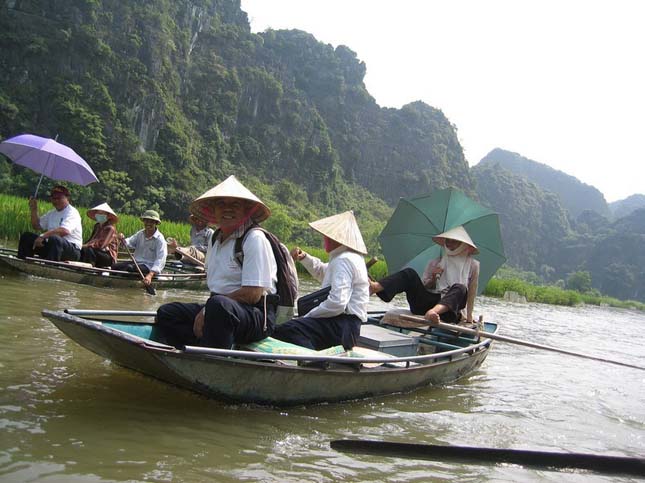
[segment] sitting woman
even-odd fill
[[[460,226],[433,237],[433,241],[442,247],[443,254],[429,262],[421,280],[413,268],[406,268],[375,282],[370,281],[370,293],[376,293],[384,302],[389,302],[397,293],[405,293],[412,314],[423,315],[427,320],[437,323],[441,320],[450,323],[460,322],[462,309],[466,308],[466,321],[472,324],[474,302],[478,287],[479,261],[472,257],[479,251],[464,228]]]
[[[117,232],[115,226],[118,221],[118,217],[106,202],[87,211],[87,216],[97,222],[94,226],[90,238],[81,248],[81,262],[91,263],[94,266],[102,268],[109,268],[117,262],[118,242]]]

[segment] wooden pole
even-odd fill
[[[478,335],[485,338],[538,349],[550,351],[587,359],[628,367],[645,371],[645,367],[638,366],[610,359],[585,354],[522,340],[496,334],[492,334],[487,332],[481,332],[477,330],[457,325],[440,322],[434,323],[419,316],[400,314],[400,319],[421,325],[435,327],[446,330],[455,331],[477,336]]]
[[[462,446],[450,446],[388,442],[368,440],[335,440],[330,443],[332,449],[339,451],[372,454],[381,456],[442,461],[450,460],[465,463],[507,463],[539,468],[564,469],[582,469],[602,473],[645,476],[645,459],[641,458],[602,455],[583,453],[567,453],[510,449],[485,448]]]
[[[125,241],[121,240],[123,245],[127,252],[130,258],[134,264],[138,271],[138,272],[142,279],[144,287],[147,293],[151,295],[156,295],[156,291],[152,285],[153,284],[145,284],[145,277],[142,272],[136,260],[132,254]]]

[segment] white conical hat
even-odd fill
[[[252,217],[254,221],[258,223],[268,218],[271,213],[269,208],[256,196],[236,179],[232,174],[225,180],[209,190],[194,200],[190,206],[190,210],[193,215],[204,218],[209,222],[215,222],[213,201],[219,198],[237,198],[251,201],[256,203]]]
[[[360,231],[352,211],[348,211],[325,218],[309,223],[312,228],[327,237],[361,254],[367,254],[367,250]]]
[[[440,245],[445,247],[445,239],[450,239],[459,241],[465,243],[471,247],[471,253],[476,255],[479,251],[464,227],[460,225],[458,227],[451,229],[432,238],[434,242]]]
[[[118,217],[107,203],[103,203],[92,208],[87,211],[87,216],[92,219],[96,221],[95,215],[98,211],[102,211],[108,213],[108,217],[115,225],[118,221]]]

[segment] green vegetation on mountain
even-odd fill
[[[492,151],[481,160],[479,165],[497,165],[520,176],[524,177],[546,191],[550,191],[558,196],[563,207],[568,210],[572,217],[576,217],[585,210],[592,210],[604,216],[610,216],[609,208],[602,193],[595,188],[583,183],[576,178],[546,165],[523,157],[519,154],[497,148]]]
[[[645,195],[639,194],[635,194],[621,200],[609,203],[609,208],[614,219],[618,219],[630,215],[634,210],[645,208]]]

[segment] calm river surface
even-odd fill
[[[42,309],[76,308],[154,310],[159,304],[174,300],[202,300],[199,293],[172,290],[150,297],[141,290],[100,289],[15,274],[2,268],[0,282],[0,481],[77,482],[141,481],[159,482],[242,481],[291,482],[408,482],[460,480],[465,481],[636,481],[629,478],[578,472],[552,472],[507,465],[473,465],[347,454],[330,450],[329,441],[342,438],[361,438],[405,442],[645,456],[645,372],[633,369],[497,342],[481,368],[469,377],[452,384],[403,394],[339,404],[280,409],[243,405],[228,405],[179,389],[113,365],[71,341],[39,314]],[[601,308],[564,308],[533,304],[514,304],[491,299],[480,299],[475,311],[500,324],[500,334],[645,366],[645,313]],[[373,310],[385,307],[374,301]]]

